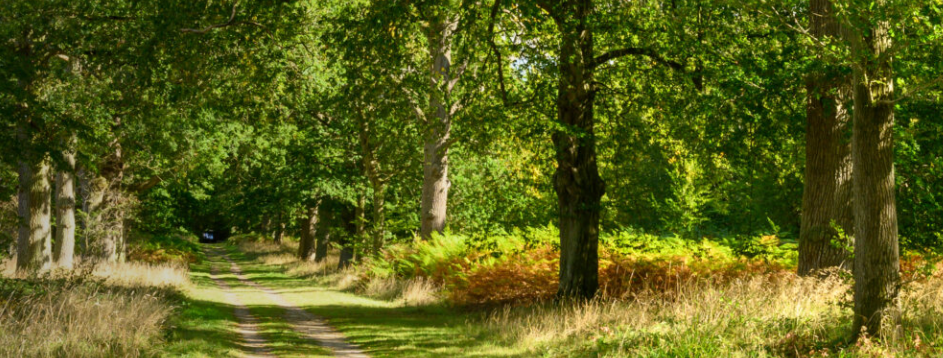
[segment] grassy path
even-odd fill
[[[244,349],[250,353],[250,357],[269,358],[271,354],[267,346],[267,342],[259,334],[257,325],[258,320],[240,300],[237,296],[232,293],[230,287],[226,282],[219,278],[218,267],[211,267],[210,277],[224,293],[225,300],[234,306],[233,314],[238,321],[238,326],[237,331],[241,334]]]
[[[259,291],[285,311],[283,319],[289,323],[295,331],[324,347],[330,349],[335,357],[344,358],[368,358],[359,347],[349,344],[342,335],[321,319],[285,300],[280,294],[269,288],[252,281],[242,271],[238,264],[226,255],[213,250],[214,256],[220,257],[230,263],[230,272],[243,284]]]
[[[229,246],[218,246],[209,250],[211,254],[202,264],[191,266],[191,277],[195,287],[186,295],[184,307],[169,336],[166,356],[201,357],[239,357],[253,352],[239,333],[240,320],[234,315],[236,299],[257,319],[255,328],[270,355],[280,357],[363,357],[343,354],[361,352],[344,350],[356,345],[365,354],[375,358],[396,357],[446,357],[450,358],[473,357],[526,357],[526,352],[502,344],[487,332],[476,330],[466,322],[478,317],[441,307],[405,307],[391,302],[376,300],[320,286],[313,280],[290,276],[279,266],[262,264],[254,257]],[[213,269],[223,272],[214,277],[230,287],[229,292],[235,300],[228,300],[224,291],[210,278]],[[345,342],[344,337],[351,345],[336,345]],[[324,330],[329,326],[337,331]]]

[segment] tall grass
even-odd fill
[[[12,261],[3,263],[3,277],[0,281],[0,357],[131,357],[155,355],[161,342],[162,330],[166,321],[173,312],[173,305],[170,296],[190,285],[186,268],[180,265],[166,264],[122,263],[96,266],[80,265],[78,270],[69,272],[56,270],[41,276],[15,276]]]
[[[943,344],[943,277],[938,275],[906,286],[902,296],[906,337],[898,342],[873,342],[866,339],[855,344],[845,341],[850,335],[851,308],[850,284],[835,276],[823,280],[784,275],[762,275],[718,284],[708,279],[688,280],[671,296],[653,292],[622,300],[597,300],[581,303],[568,302],[524,307],[508,307],[494,312],[484,321],[485,328],[508,341],[531,349],[542,356],[557,357],[701,357],[705,356],[724,357],[940,357]]]

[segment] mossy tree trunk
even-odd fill
[[[855,229],[854,288],[854,317],[853,328],[857,334],[862,326],[871,336],[892,339],[900,335],[901,309],[899,294],[901,285],[897,219],[896,214],[893,129],[894,123],[894,81],[891,63],[891,49],[890,24],[885,20],[881,20],[862,30],[862,37],[851,39],[853,51],[859,60],[853,71],[854,99],[854,130],[852,142]],[[876,9],[889,11],[890,4],[886,1],[878,1]]]
[[[25,245],[26,249],[23,256],[18,256],[16,265],[18,270],[30,272],[44,272],[49,270],[52,264],[51,235],[52,200],[51,169],[49,156],[43,155],[32,164],[30,169],[31,173],[29,184],[29,230],[28,241]]]

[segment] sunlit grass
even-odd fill
[[[2,264],[4,277],[0,282],[0,353],[2,357],[121,357],[150,356],[161,343],[164,329],[173,312],[175,291],[189,286],[186,268],[169,264],[155,265],[136,263],[121,263],[95,266],[81,265],[74,272],[56,269],[39,277],[14,272],[14,259]]]
[[[401,299],[392,301],[370,298],[318,284],[315,278],[305,278],[288,274],[289,267],[263,264],[264,256],[271,253],[268,249],[261,253],[257,251],[246,254],[230,248],[229,256],[237,261],[245,274],[252,280],[268,287],[279,293],[288,301],[326,319],[334,327],[346,335],[349,341],[359,345],[373,357],[516,357],[527,356],[526,349],[501,342],[484,329],[466,324],[469,319],[481,320],[476,313],[461,313],[439,305],[406,306]],[[410,296],[421,297],[425,288],[407,288]]]

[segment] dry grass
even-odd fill
[[[106,284],[110,285],[126,287],[153,287],[162,288],[169,287],[179,289],[184,289],[189,286],[190,282],[187,268],[179,264],[169,263],[152,264],[133,262],[125,262],[127,263],[100,265],[96,266],[92,273],[94,276],[104,278]]]
[[[2,264],[4,279],[0,285],[0,325],[0,357],[129,357],[153,355],[156,345],[161,342],[161,333],[165,322],[174,309],[168,297],[172,292],[190,286],[186,268],[178,265],[168,264],[153,265],[140,263],[125,263],[93,266],[81,265],[74,271],[55,270],[40,277],[17,277],[13,271],[13,260]]]
[[[939,275],[923,282],[908,285],[902,295],[908,339],[892,347],[867,343],[847,347],[842,340],[849,335],[851,314],[849,284],[835,276],[822,280],[779,275],[775,276],[759,276],[720,285],[703,280],[687,282],[671,297],[652,294],[621,301],[594,301],[578,304],[571,303],[503,309],[494,313],[486,320],[485,329],[524,347],[531,347],[547,356],[569,356],[588,351],[603,357],[684,356],[752,357],[757,356],[834,356],[869,357],[900,356],[939,357],[943,322],[943,279]]]
[[[428,279],[418,278],[406,281],[402,290],[401,297],[404,304],[408,306],[420,306],[433,304],[439,302],[441,299],[441,288]]]
[[[75,260],[77,269],[73,271],[66,271],[55,267],[48,273],[46,278],[57,279],[64,279],[78,274],[85,275],[104,280],[106,285],[126,287],[167,288],[184,289],[190,284],[187,267],[175,262],[153,263],[133,262],[87,265],[78,256]],[[4,261],[0,265],[0,276],[11,278],[26,278],[22,274],[15,273],[15,257]]]

